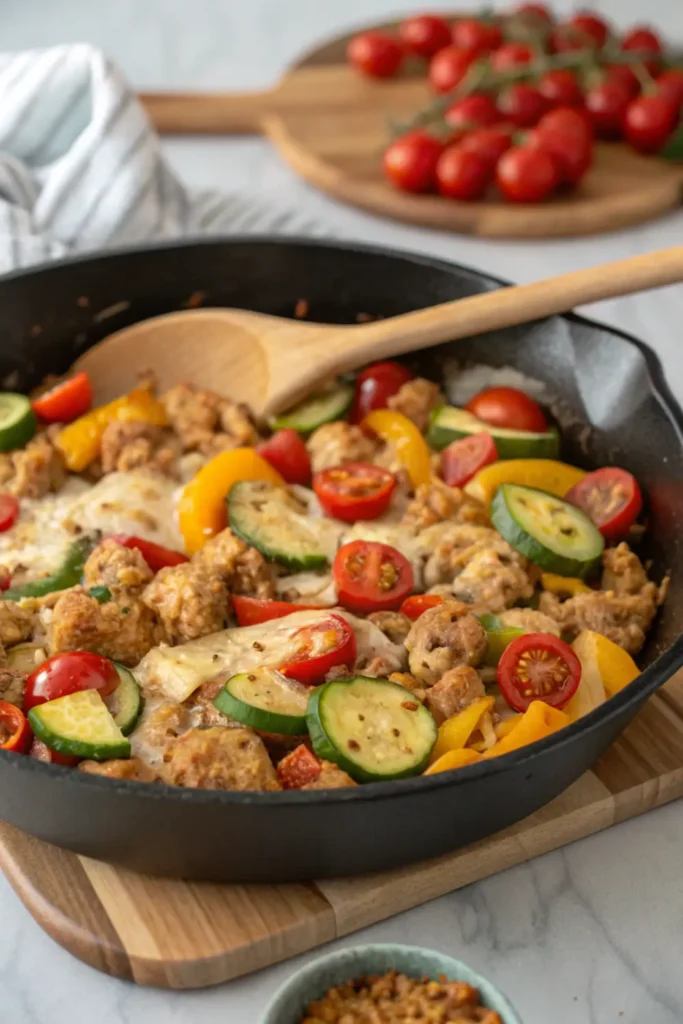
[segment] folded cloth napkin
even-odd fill
[[[178,181],[162,154],[160,142],[134,92],[119,70],[99,50],[84,43],[0,56],[0,273],[72,252],[178,237],[184,234],[266,232],[326,234],[320,227],[253,199],[214,192],[190,192]]]

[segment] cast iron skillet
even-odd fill
[[[458,772],[330,792],[268,794],[200,791],[102,779],[0,752],[0,818],[60,847],[146,872],[189,878],[231,881],[290,881],[379,870],[443,853],[493,833],[535,811],[579,777],[623,729],[644,701],[683,664],[683,535],[679,519],[683,505],[683,416],[665,384],[656,356],[636,339],[570,315],[424,352],[414,363],[427,376],[438,380],[444,356],[516,368],[549,384],[574,426],[565,432],[565,458],[588,467],[618,462],[635,473],[648,496],[650,528],[643,557],[652,558],[656,575],[673,572],[671,591],[643,655],[644,672],[624,692],[556,737],[481,766],[470,766]],[[143,318],[181,307],[194,291],[205,292],[207,302],[290,316],[297,298],[309,299],[311,319],[349,323],[358,312],[390,315],[499,286],[501,282],[445,262],[370,248],[268,239],[185,243],[65,261],[0,279],[0,373],[8,387],[28,389],[49,372],[64,372],[78,353],[113,330]],[[594,427],[585,452],[579,420]]]

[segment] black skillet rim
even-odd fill
[[[649,696],[683,664],[683,639],[682,635],[620,693],[557,734],[487,762],[466,766],[453,773],[449,772],[384,783],[372,783],[357,787],[317,792],[287,791],[272,793],[185,789],[164,784],[108,779],[0,751],[0,758],[17,771],[33,771],[72,780],[77,786],[114,787],[120,794],[134,793],[143,799],[225,805],[301,806],[309,804],[372,801],[386,797],[457,787],[486,774],[494,775],[532,760],[552,747],[560,748],[570,743],[581,733],[590,733],[604,721]],[[448,272],[458,270],[495,287],[509,286],[510,282],[454,262],[392,247],[306,238],[302,236],[236,235],[232,236],[191,236],[169,242],[133,246],[63,258],[38,264],[0,276],[1,283],[64,267],[146,252],[156,252],[194,246],[242,245],[246,244],[317,247],[394,258]],[[683,449],[683,411],[668,386],[659,357],[647,344],[618,328],[572,313],[562,315],[564,319],[615,335],[638,349],[645,361],[653,393],[671,421]]]

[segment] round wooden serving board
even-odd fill
[[[388,138],[388,117],[402,122],[417,112],[431,98],[424,75],[406,75],[385,81],[366,80],[346,64],[345,55],[350,35],[338,38],[303,57],[271,91],[238,95],[212,94],[146,94],[141,97],[156,128],[163,133],[235,134],[252,133],[267,135],[293,169],[313,185],[343,201],[395,219],[426,226],[487,237],[534,238],[586,235],[623,228],[662,215],[682,202],[683,167],[644,157],[621,145],[598,145],[595,165],[576,191],[543,204],[515,206],[498,201],[465,203],[398,192],[386,183],[381,168],[381,156]],[[396,22],[381,28],[396,28]]]

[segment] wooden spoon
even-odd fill
[[[210,308],[176,312],[152,318],[118,331],[84,353],[75,366],[90,373],[98,401],[106,401],[130,389],[136,370],[151,366],[163,390],[185,379],[248,404],[255,412],[268,415],[285,409],[327,378],[374,361],[568,311],[579,305],[683,281],[683,245],[519,286],[511,286],[363,325],[341,326],[286,319],[233,308]]]

